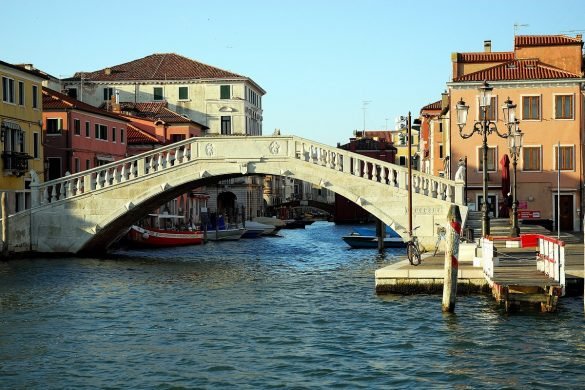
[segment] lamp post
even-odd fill
[[[479,120],[474,121],[472,131],[464,134],[463,130],[467,121],[467,116],[469,108],[461,98],[457,105],[457,124],[459,128],[460,136],[464,139],[471,137],[475,132],[482,136],[483,193],[482,214],[482,238],[490,234],[490,220],[488,210],[488,186],[487,163],[488,149],[487,136],[493,132],[502,138],[508,138],[512,124],[516,123],[515,112],[516,105],[508,98],[502,108],[504,116],[504,122],[508,129],[508,133],[500,133],[498,129],[494,118],[488,118],[488,111],[490,108],[493,88],[485,81],[479,88],[479,105],[480,115]]]
[[[514,121],[515,131],[509,135],[508,139],[509,143],[510,154],[512,155],[513,170],[514,174],[513,178],[512,193],[513,198],[512,209],[513,217],[510,232],[511,237],[519,237],[520,233],[520,229],[518,225],[518,212],[517,189],[517,182],[516,178],[517,172],[517,159],[520,154],[522,146],[523,133],[521,131],[518,127],[518,121]]]

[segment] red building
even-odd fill
[[[388,132],[375,132],[380,134],[373,135],[373,132],[366,132],[366,137],[358,138],[350,138],[350,143],[343,145],[338,145],[339,148],[373,158],[394,164],[397,150],[393,145],[389,138],[385,138]],[[358,223],[370,221],[372,220],[371,214],[353,202],[340,195],[335,194],[335,202],[334,223]]]
[[[48,88],[43,88],[43,141],[45,161],[45,179],[50,180],[64,176],[67,172],[74,173],[85,170],[124,158],[126,153],[126,141],[128,120],[116,114],[95,107]]]

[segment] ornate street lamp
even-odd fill
[[[456,104],[457,116],[457,123],[461,137],[466,139],[477,133],[482,136],[483,189],[482,218],[482,238],[490,234],[490,220],[488,210],[488,186],[487,163],[488,149],[487,136],[493,132],[502,138],[508,138],[512,125],[516,122],[515,115],[515,111],[516,105],[508,98],[503,106],[504,122],[507,127],[508,133],[500,133],[497,128],[496,122],[488,119],[488,111],[490,108],[493,88],[485,81],[479,88],[479,107],[481,115],[478,121],[474,121],[472,131],[464,134],[463,130],[467,121],[467,116],[469,108],[462,99]]]
[[[518,225],[518,210],[517,191],[516,187],[517,183],[516,179],[517,171],[517,160],[520,154],[522,146],[523,133],[521,131],[518,127],[518,123],[517,119],[514,124],[515,128],[514,132],[510,134],[508,138],[509,144],[510,153],[512,157],[513,169],[514,175],[513,179],[512,194],[513,198],[512,209],[513,215],[512,224],[510,232],[511,237],[519,237],[520,233],[520,229]]]

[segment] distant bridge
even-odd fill
[[[330,214],[334,214],[335,208],[333,204],[312,200],[294,200],[275,205],[270,207],[277,209],[283,207],[287,208],[289,207],[293,208],[306,207],[310,207],[314,208],[319,209]]]
[[[8,249],[13,252],[24,251],[78,253],[93,253],[106,250],[110,244],[124,234],[130,226],[153,209],[193,188],[212,184],[222,179],[258,174],[277,175],[292,177],[326,188],[354,202],[402,234],[407,225],[407,168],[293,136],[230,136],[192,138],[112,163],[43,183],[33,178],[31,185],[32,208],[9,217]],[[422,226],[417,232],[423,245],[431,245],[435,232],[434,223],[445,223],[449,207],[453,202],[459,205],[464,219],[468,210],[463,204],[463,183],[413,171],[412,181],[414,226]]]

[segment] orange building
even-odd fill
[[[486,118],[495,123],[500,133],[507,133],[501,108],[508,97],[517,105],[516,116],[520,121],[520,128],[524,134],[523,147],[518,160],[517,171],[517,195],[520,219],[536,219],[552,221],[555,227],[559,223],[562,230],[579,230],[583,214],[583,152],[584,110],[583,43],[581,35],[574,37],[557,35],[553,36],[516,36],[512,52],[491,52],[491,41],[484,42],[484,52],[474,53],[456,53],[452,54],[453,68],[453,79],[448,84],[451,110],[449,130],[451,143],[449,153],[452,162],[467,157],[467,200],[471,208],[479,210],[482,199],[482,137],[477,133],[467,139],[460,137],[455,106],[462,98],[470,108],[464,134],[472,131],[475,121],[480,120],[478,87],[486,80],[493,89],[490,107]],[[502,186],[502,174],[506,169],[503,163],[504,155],[510,155],[508,141],[493,133],[488,136],[488,202],[491,216],[499,216],[504,202],[506,188]],[[556,213],[557,192],[560,192],[560,218]],[[451,178],[455,173],[458,164],[451,164]],[[560,173],[560,186],[556,183]]]

